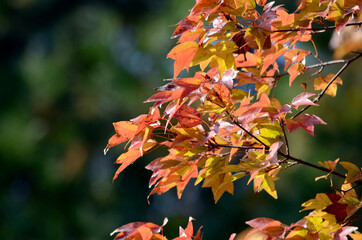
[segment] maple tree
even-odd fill
[[[302,208],[311,212],[298,222],[287,225],[275,220],[263,217],[245,222],[253,228],[244,239],[348,239],[361,239],[362,235],[353,224],[362,203],[355,190],[362,184],[361,168],[350,162],[336,160],[312,163],[292,155],[289,147],[288,136],[300,127],[313,137],[315,125],[327,123],[319,117],[305,112],[312,106],[316,107],[324,95],[336,96],[338,84],[342,84],[341,73],[353,62],[362,57],[362,43],[347,47],[349,51],[339,51],[338,56],[346,59],[322,61],[313,41],[314,35],[333,30],[342,34],[343,29],[360,27],[362,23],[360,12],[362,2],[358,0],[302,0],[295,12],[289,13],[283,6],[262,0],[197,0],[189,15],[177,24],[172,38],[179,38],[178,43],[166,56],[174,60],[174,76],[163,86],[156,88],[157,92],[144,103],[153,103],[148,112],[129,121],[114,122],[115,134],[110,138],[105,151],[123,142],[128,142],[126,151],[114,162],[120,165],[114,176],[113,181],[126,168],[142,156],[160,147],[167,149],[169,153],[147,164],[146,168],[153,172],[148,185],[153,188],[148,197],[154,194],[162,194],[175,187],[179,199],[191,179],[206,188],[211,188],[216,203],[226,191],[233,194],[235,181],[245,177],[249,177],[248,184],[253,182],[255,194],[263,190],[274,198],[278,197],[275,184],[281,171],[287,171],[288,167],[298,164],[317,169],[326,174],[314,179],[329,179],[333,193],[317,193],[315,198],[302,203]],[[129,223],[115,230],[116,239],[168,239],[162,234],[166,219],[162,225],[143,222]],[[307,75],[315,80],[312,87],[302,83],[303,91],[287,103],[282,103],[273,95],[278,83],[288,77],[290,88],[300,86],[295,82],[299,75]],[[203,239],[200,229],[194,234],[191,218],[186,229],[180,228],[180,235],[173,239]],[[191,77],[178,77],[182,71],[198,66],[199,70]],[[336,73],[324,73],[324,67],[331,65],[341,66]],[[299,48],[300,41],[314,45],[314,52]],[[339,186],[334,183],[333,178],[341,178],[345,181]],[[318,63],[306,66],[306,59],[315,59]],[[345,169],[344,174],[336,171],[338,165]],[[232,234],[229,239],[235,239],[236,235]]]

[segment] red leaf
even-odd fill
[[[328,213],[333,214],[336,218],[337,222],[343,222],[343,221],[347,216],[347,212],[346,207],[349,205],[345,204],[342,204],[338,202],[341,198],[342,197],[338,195],[333,193],[327,193],[327,194],[329,198],[333,203],[325,208],[324,211]]]
[[[303,128],[305,130],[310,134],[313,136],[314,136],[314,125],[317,124],[326,124],[322,119],[314,115],[309,114],[305,114],[299,116],[294,119],[287,119],[287,122],[286,122],[289,133],[293,132],[294,131],[299,128]]]
[[[191,31],[195,29],[198,23],[199,19],[200,18],[196,17],[189,16],[182,20],[174,26],[178,26],[177,27],[173,34],[171,38],[175,38],[179,36],[183,33],[190,30]]]
[[[291,104],[296,110],[301,105],[312,105],[316,106],[318,105],[314,103],[309,99],[308,98],[315,95],[316,94],[305,92],[304,92],[300,94],[293,99]]]
[[[186,105],[182,105],[175,113],[173,117],[179,120],[179,122],[183,127],[188,128],[196,126],[202,123],[202,120],[201,115],[198,111],[191,107]]]

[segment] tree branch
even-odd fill
[[[344,60],[343,59],[344,63],[345,63],[342,67],[328,83],[325,87],[318,95],[313,101],[313,103],[316,103],[320,101],[329,87],[343,72],[351,63],[357,59],[362,56],[362,52],[359,52],[356,56],[350,59]],[[313,105],[307,105],[293,116],[290,118],[292,119],[296,118],[298,116],[312,106]],[[343,60],[341,60],[338,60],[333,62],[343,63],[343,62],[339,62]],[[314,66],[321,65],[322,63],[321,64],[311,65]],[[324,66],[326,64],[325,62]]]
[[[289,32],[306,31],[313,31],[312,34],[316,33],[320,33],[336,29],[336,26],[327,26],[325,27],[304,28],[299,28],[287,29],[273,30],[272,33],[281,32]],[[359,28],[362,24],[362,21],[359,22],[351,23],[346,24],[346,28],[348,26],[359,26]]]
[[[288,160],[288,159],[296,162],[299,164],[305,165],[319,170],[324,172],[329,173],[342,178],[345,179],[345,175],[335,171],[331,171],[328,169],[321,166],[316,165],[312,163],[304,161],[301,159],[296,158],[292,156],[288,153],[288,154],[283,153],[282,151],[278,150],[278,154],[282,156],[286,159]],[[236,117],[235,117],[227,111],[226,112],[234,124],[238,126],[240,128],[246,133],[257,141],[264,146],[267,151],[270,147],[264,143],[256,136],[244,128],[238,121]],[[234,148],[238,148],[241,146],[225,145],[225,147]],[[356,184],[358,185],[362,185],[362,181],[357,181]]]

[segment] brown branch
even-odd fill
[[[331,171],[328,169],[321,166],[316,165],[312,163],[304,161],[301,159],[296,158],[290,155],[291,154],[286,154],[279,150],[278,149],[278,154],[282,156],[287,159],[294,161],[299,164],[305,165],[319,170],[325,172],[329,173],[342,178],[345,179],[345,175],[335,171]],[[236,118],[227,111],[226,111],[232,122],[240,128],[246,133],[250,136],[252,137],[265,147],[266,150],[269,150],[270,147],[264,143],[256,136],[247,130],[240,124]],[[362,185],[362,181],[358,181],[356,185]],[[238,146],[228,145],[228,147],[233,147],[238,148]]]
[[[313,34],[316,33],[320,33],[336,29],[336,26],[325,26],[327,27],[322,27],[304,28],[299,28],[287,29],[273,30],[272,33],[281,32],[289,32],[306,31],[313,31],[312,35]],[[362,21],[359,22],[351,23],[346,24],[346,28],[348,26],[360,26],[362,25]]]
[[[279,122],[279,124],[283,132],[285,143],[285,150],[287,155],[291,154],[290,153],[290,151],[288,139],[286,135],[285,126],[285,124],[283,122]]]
[[[354,57],[350,59],[344,60],[338,60],[333,62],[343,63],[345,63],[342,67],[328,83],[325,87],[318,95],[313,101],[313,103],[315,103],[319,102],[324,95],[326,91],[327,91],[329,87],[343,72],[351,63],[362,56],[362,52],[360,52]],[[312,105],[307,105],[293,116],[290,118],[293,119],[295,118],[305,111]],[[315,64],[317,65],[313,65],[311,66],[322,65],[320,64]],[[342,61],[344,61],[343,62],[339,62]]]
[[[289,32],[308,31],[313,31],[311,34],[327,32],[328,31],[336,29],[336,26],[324,26],[326,27],[321,27],[303,28],[296,28],[286,29],[272,30],[271,33],[284,32]],[[349,23],[344,27],[351,26],[362,26],[362,21],[359,22]],[[248,29],[240,24],[236,24],[237,28],[240,28],[243,32],[247,30]]]
[[[224,144],[212,143],[213,146],[218,147],[234,148],[241,149],[265,149],[265,147],[261,147],[249,146],[240,146],[228,145]]]
[[[237,118],[232,115],[227,111],[226,112],[230,118],[232,122],[240,128],[246,133],[250,136],[252,137],[265,147],[267,149],[269,149],[269,146],[263,142],[253,134],[247,130],[238,122]]]
[[[307,66],[305,66],[305,69],[309,69],[322,68],[317,72],[321,72],[325,66],[337,64],[346,63],[351,60],[355,60],[354,58],[343,60],[334,60],[326,62],[324,62]],[[284,76],[289,75],[289,73],[285,72],[286,73],[277,74],[270,76],[261,76],[261,78],[275,78],[279,79]],[[359,54],[361,54],[360,52]]]

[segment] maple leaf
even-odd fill
[[[338,222],[342,222],[347,216],[347,212],[346,207],[349,205],[339,203],[339,200],[342,198],[339,195],[331,193],[327,193],[328,198],[332,201],[332,204],[328,205],[324,210],[326,212],[334,215],[337,221]]]
[[[235,61],[233,53],[239,49],[234,42],[230,40],[223,40],[213,44],[209,44],[203,47],[200,47],[196,53],[192,61],[191,66],[201,65],[200,67],[203,71],[214,59],[214,64],[212,67],[210,64],[210,68],[214,67],[218,67],[219,73],[221,77],[225,71],[229,69],[235,69]]]
[[[310,134],[313,136],[314,136],[314,125],[317,124],[326,124],[322,119],[314,115],[310,114],[303,114],[305,115],[300,115],[293,119],[287,119],[286,123],[289,133],[290,133],[294,131],[299,128],[303,128],[305,130]]]
[[[199,23],[199,17],[195,16],[188,16],[175,25],[173,26],[177,26],[171,38],[175,38],[187,31],[194,31]]]
[[[309,99],[310,97],[315,95],[316,94],[305,92],[304,92],[300,94],[293,99],[291,104],[294,108],[298,110],[298,107],[302,105],[308,105],[319,106],[310,100]]]
[[[258,27],[249,27],[246,31],[245,33],[245,37],[244,37],[248,44],[248,46],[255,49],[258,48],[259,50],[266,49],[270,48],[270,38],[269,36],[270,34],[271,33],[266,30]],[[256,42],[256,46],[255,44]]]
[[[244,54],[248,51],[249,47],[247,44],[247,43],[244,36],[245,36],[245,33],[242,31],[240,31],[236,33],[232,36],[232,39],[234,42],[238,47],[238,48],[234,53],[240,54]]]
[[[259,193],[262,190],[264,190],[270,195],[274,198],[277,199],[277,192],[275,188],[275,183],[273,183],[279,179],[276,175],[275,171],[268,171],[270,172],[263,171],[259,171],[257,175],[255,176],[254,181],[254,191],[255,193]],[[276,172],[280,171],[280,167],[279,169],[278,167]]]
[[[318,193],[315,198],[316,199],[311,199],[301,205],[305,208],[300,211],[311,210],[315,210],[313,209],[320,210],[324,210],[325,208],[333,203],[330,199],[327,194],[323,193]]]
[[[264,217],[260,217],[262,218],[257,218],[246,222],[246,224],[250,225],[254,230],[249,232],[245,237],[245,239],[255,239],[253,238],[249,238],[256,232],[262,232],[267,237],[264,239],[275,239],[284,238],[285,233],[287,229],[286,226],[279,221],[272,219]]]
[[[199,228],[195,236],[193,234],[193,230],[194,232],[192,221],[195,220],[191,217],[189,217],[189,221],[187,226],[184,230],[181,226],[179,229],[179,237],[172,239],[175,240],[202,240],[201,229],[202,227]]]
[[[198,169],[196,164],[192,163],[191,164],[181,168],[177,170],[177,173],[180,174],[181,178],[176,184],[177,190],[177,194],[179,199],[180,199],[184,190],[186,186],[192,178],[196,178],[198,175]]]
[[[278,166],[279,165],[278,158],[278,151],[282,145],[284,143],[280,141],[277,142],[273,143],[269,148],[269,153],[266,159],[266,161],[267,161]]]
[[[121,165],[117,170],[114,176],[113,181],[114,181],[123,170],[142,156],[142,151],[147,151],[156,145],[156,143],[153,139],[152,141],[147,142],[143,145],[143,149],[141,150],[138,148],[131,148],[127,151],[119,156],[116,161],[115,163],[117,164],[121,164]]]
[[[114,129],[115,127],[116,134],[111,137],[108,141],[108,143],[104,151],[105,155],[107,153],[108,149],[128,140],[134,137],[136,133],[138,126],[129,121],[121,121],[119,122],[113,123]]]
[[[362,234],[358,231],[354,231],[354,233],[350,233],[349,236],[354,240],[360,240],[362,238]]]
[[[169,219],[165,218],[162,225],[160,226],[156,224],[149,222],[137,222],[129,223],[120,227],[116,229],[110,234],[111,236],[115,234],[116,233],[118,233],[114,239],[115,240],[138,239],[136,238],[131,238],[137,234],[140,234],[142,240],[150,240],[154,234],[155,234],[159,233],[166,224],[168,220]]]
[[[340,166],[341,164],[347,171],[346,177],[345,181],[348,183],[356,182],[357,181],[362,180],[362,174],[361,169],[360,169],[355,165],[353,163],[347,162],[340,162]]]
[[[314,89],[317,90],[323,90],[327,85],[335,76],[335,74],[328,74],[327,76],[323,77],[319,77],[314,80]],[[341,85],[343,84],[343,83],[340,77],[338,77],[330,84],[325,93],[333,97],[335,97],[337,92],[337,83]]]
[[[193,127],[198,125],[202,123],[202,121],[201,114],[195,109],[190,106],[184,105],[182,105],[175,113],[173,116],[174,118],[178,119],[181,126],[187,128]]]
[[[358,227],[349,226],[345,226],[341,228],[335,233],[334,238],[334,239],[339,240],[348,240],[347,236],[350,235],[350,234],[358,229]]]
[[[188,70],[193,59],[195,55],[199,48],[199,46],[196,42],[192,41],[187,42],[181,43],[177,45],[168,53],[167,57],[175,60],[174,67],[174,78],[176,78],[182,70],[186,68],[188,72]]]
[[[289,79],[289,83],[290,87],[293,81],[294,81],[297,76],[304,73],[305,67],[303,63],[296,63],[292,65],[291,64],[291,68],[290,66],[287,71],[289,74],[290,75]]]
[[[295,63],[299,63],[303,61],[310,53],[311,52],[303,49],[295,48],[286,52],[283,57],[285,59],[284,70],[285,72],[288,68],[288,67]]]
[[[283,47],[283,45],[281,44],[275,44],[271,46],[271,48],[264,51],[261,56],[263,60],[263,64],[260,71],[260,74],[262,74],[267,70],[269,66],[274,65],[277,60],[280,57],[287,51],[287,48]]]
[[[202,14],[206,16],[207,17],[211,14],[215,7],[217,7],[219,0],[197,0],[196,4],[195,5],[192,9],[191,11],[191,15],[195,15]]]
[[[339,159],[338,157],[335,161],[331,161],[319,162],[318,163],[327,169],[331,171],[330,172],[326,174],[319,177],[317,177],[316,176],[315,181],[317,181],[322,178],[327,179],[327,178],[331,173],[332,172],[336,169],[338,161],[339,161]],[[332,182],[332,179],[331,180]]]

